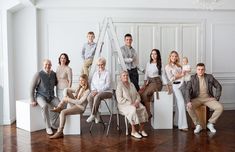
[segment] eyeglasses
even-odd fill
[[[104,66],[104,64],[98,64],[98,66]]]

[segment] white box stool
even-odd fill
[[[173,127],[173,94],[168,95],[168,92],[164,91],[160,91],[159,93],[158,91],[159,97],[159,99],[157,99],[157,94],[158,93],[154,92],[154,102],[153,102],[151,107],[153,116],[151,120],[151,124],[154,129],[172,129]]]
[[[65,126],[63,131],[64,135],[80,135],[81,133],[81,129],[80,124],[81,126],[80,117],[81,117],[80,114],[77,114],[73,115],[67,115],[66,118]]]
[[[26,100],[17,100],[16,103],[16,127],[19,128],[23,129],[27,131],[31,132],[39,130],[45,129],[45,123],[42,116],[41,111],[41,109],[39,105],[38,105],[35,107],[34,107],[31,105],[29,100],[25,99]]]

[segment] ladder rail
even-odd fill
[[[120,65],[122,70],[125,71],[127,71],[126,65],[124,61],[124,60],[120,46],[118,39],[113,23],[112,19],[109,17],[108,17],[103,20],[103,24],[97,41],[97,45],[95,53],[90,70],[89,74],[89,78],[90,82],[91,80],[96,68],[96,64],[95,63],[99,57],[100,57],[102,53],[102,49],[104,44],[104,39],[107,32],[111,45],[111,49],[112,53],[111,53],[113,56],[113,52],[116,53],[117,53],[119,65]]]
[[[110,31],[112,35],[113,40],[116,47],[117,48],[115,48],[118,54],[118,58],[121,66],[122,68],[122,70],[127,71],[126,64],[125,64],[123,56],[121,50],[117,36],[117,34],[116,34],[114,26],[111,18],[108,18],[109,25],[110,29]]]
[[[92,64],[90,68],[89,77],[90,80],[91,78],[94,73],[96,68],[96,64],[93,63],[96,62],[96,61],[100,56],[102,52],[102,48],[104,43],[104,39],[108,25],[108,22],[106,17],[103,22],[103,23],[98,39],[96,48],[94,57],[92,63]]]

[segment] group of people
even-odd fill
[[[221,95],[222,88],[218,81],[210,74],[205,74],[205,65],[201,63],[196,64],[196,74],[190,76],[190,68],[187,57],[183,58],[183,66],[181,66],[178,53],[173,50],[169,55],[168,64],[163,68],[160,52],[157,48],[150,51],[150,60],[146,64],[144,80],[144,85],[139,88],[138,61],[137,52],[132,46],[132,34],[125,34],[124,39],[125,45],[121,47],[123,57],[127,70],[120,73],[120,80],[117,84],[117,87],[115,92],[118,105],[118,110],[125,115],[131,126],[131,135],[136,138],[140,138],[149,136],[144,129],[144,125],[152,116],[150,109],[150,102],[153,102],[152,97],[154,93],[162,90],[163,84],[167,86],[169,93],[173,92],[177,106],[175,120],[175,124],[181,131],[188,131],[188,125],[186,115],[187,110],[195,125],[194,133],[199,133],[202,129],[194,110],[201,105],[205,105],[214,110],[214,112],[208,121],[207,128],[212,132],[216,132],[214,125],[221,114],[223,110],[222,104],[218,102]],[[100,123],[100,116],[99,107],[102,100],[112,98],[113,93],[111,85],[111,76],[109,71],[105,69],[106,63],[106,58],[100,57],[96,62],[98,67],[96,72],[92,75],[91,83],[88,82],[89,69],[93,62],[93,58],[95,53],[96,45],[93,41],[95,37],[94,32],[88,32],[87,36],[88,42],[84,44],[82,51],[83,64],[78,86],[76,89],[72,89],[72,69],[68,66],[70,62],[68,55],[63,52],[59,57],[59,65],[56,71],[51,70],[52,62],[48,59],[43,60],[43,69],[35,74],[31,86],[31,93],[30,91],[31,102],[33,106],[39,105],[42,110],[43,120],[44,118],[47,133],[51,139],[63,137],[63,130],[67,115],[82,114],[86,109],[88,103],[91,109],[91,114],[86,120],[88,123],[93,121]],[[213,94],[213,87],[216,87],[216,95]],[[52,128],[57,129],[57,131],[54,135]],[[54,87],[56,87],[56,97],[54,93]]]

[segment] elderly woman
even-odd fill
[[[96,123],[99,123],[100,121],[100,116],[98,110],[100,104],[103,99],[113,98],[112,97],[112,92],[111,87],[110,74],[105,68],[106,62],[105,58],[101,57],[102,58],[99,58],[97,63],[98,67],[98,71],[95,72],[92,78],[91,85],[91,92],[88,97],[88,102],[90,106],[91,110],[91,114],[86,121],[88,122],[92,122],[94,119]]]
[[[59,61],[59,66],[57,67],[56,74],[58,83],[56,88],[56,92],[57,96],[61,101],[63,97],[63,90],[66,88],[70,88],[72,84],[72,69],[68,66],[70,62],[68,55],[66,53],[62,53],[59,57],[58,59]]]
[[[179,64],[180,62],[179,56],[177,52],[175,51],[171,51],[168,61],[169,63],[166,65],[165,70],[168,78],[171,82],[172,83],[173,93],[175,97],[177,105],[176,116],[177,116],[178,115],[178,119],[177,121],[177,117],[175,117],[175,122],[178,121],[178,127],[180,130],[184,131],[188,131],[188,126],[187,122],[185,106],[185,102],[183,96],[183,95],[180,89],[181,85],[181,78],[185,76],[185,74],[182,70],[182,66]],[[178,110],[178,113],[177,112]]]
[[[64,137],[63,136],[63,130],[65,123],[67,114],[68,115],[81,114],[85,111],[87,103],[87,96],[89,95],[90,91],[88,83],[88,77],[86,74],[82,74],[80,77],[78,88],[75,90],[76,89],[66,88],[64,91],[64,97],[57,107],[51,110],[52,111],[56,112],[60,112],[60,124],[58,129],[56,133],[52,136],[50,136],[51,139]],[[63,110],[63,106],[67,103],[71,104],[70,105],[70,108],[64,109]],[[72,94],[75,93],[75,96]]]
[[[131,135],[137,138],[147,137],[148,136],[146,132],[144,130],[144,123],[148,121],[148,115],[146,109],[140,102],[140,96],[137,91],[133,83],[129,82],[128,77],[128,72],[124,71],[121,74],[121,81],[122,82],[118,83],[116,93],[117,98],[118,106],[119,111],[123,113],[127,118],[132,127],[132,130]],[[140,125],[139,128],[139,134],[136,129],[136,125]]]

